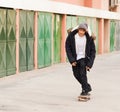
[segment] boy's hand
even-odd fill
[[[86,70],[89,71],[90,71],[90,67],[86,66]]]
[[[72,66],[76,66],[77,64],[78,63],[74,62],[73,61]]]

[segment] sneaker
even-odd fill
[[[89,88],[85,90],[87,93],[92,91],[92,89],[90,85],[89,84]]]
[[[89,93],[84,90],[81,91],[83,92],[79,95],[88,96],[90,96],[90,93]]]

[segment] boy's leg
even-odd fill
[[[76,78],[81,85],[82,86],[82,90],[86,92],[90,92],[91,91],[91,87],[90,84],[88,84],[87,76],[86,65],[84,60],[80,61],[82,62],[77,63],[77,65],[73,67],[72,68],[74,77]]]
[[[76,66],[72,66],[73,74],[74,76],[81,85],[82,85],[81,82],[79,71],[79,68],[78,63]]]
[[[77,65],[72,67],[74,77],[75,77],[80,84],[81,84],[81,82],[79,72],[79,68],[78,63]]]
[[[80,78],[82,87],[83,88],[81,89],[87,93],[91,91],[91,86],[88,82],[87,75],[86,66],[87,65],[82,63],[84,62],[80,63],[81,67],[80,65],[79,72]]]

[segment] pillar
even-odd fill
[[[104,53],[108,53],[110,48],[110,21],[106,19],[104,21]]]
[[[61,47],[61,60],[62,64],[64,62],[66,62],[66,57],[65,48],[66,34],[66,15],[63,15],[62,18],[62,34]]]
[[[19,72],[19,9],[16,9],[16,74],[20,73]]]
[[[99,28],[98,35],[98,43],[99,41],[98,48],[98,52],[99,54],[103,54],[104,50],[104,19],[100,18],[102,19],[99,19],[98,26],[99,27],[98,30]]]

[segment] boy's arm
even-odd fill
[[[72,54],[71,45],[70,39],[70,35],[69,34],[66,40],[65,46],[66,50],[66,52],[68,59],[71,64],[75,62],[76,62],[76,61],[73,56]]]
[[[88,62],[87,67],[91,68],[93,65],[96,54],[95,44],[93,39],[91,40],[90,49],[90,57]]]

